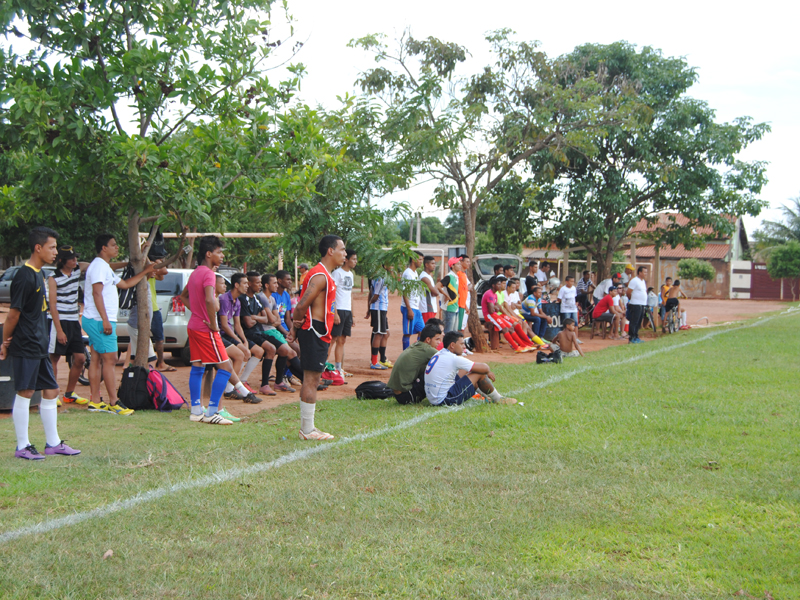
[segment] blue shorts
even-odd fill
[[[163,319],[162,312],[158,310],[154,311],[150,326],[152,340],[155,342],[164,341],[165,337],[164,336]]]
[[[421,311],[413,308],[413,320],[409,320],[407,317],[407,309],[404,303],[401,307],[403,326],[403,335],[408,335],[420,333],[423,329],[425,325],[423,320]]]
[[[118,346],[116,329],[117,323],[111,321],[112,331],[111,335],[106,335],[103,331],[103,322],[98,320],[86,318],[82,319],[82,327],[89,337],[90,345],[96,352],[103,353],[118,353]]]
[[[474,385],[468,376],[469,375],[464,375],[453,383],[442,403],[449,406],[456,405],[460,405],[464,402],[472,397],[475,393]]]

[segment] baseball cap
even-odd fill
[[[74,250],[73,246],[67,245],[63,245],[58,248],[58,252],[57,256],[58,260],[68,260],[72,258],[76,258],[78,255]]]
[[[612,279],[613,278],[621,279],[621,275],[620,273],[616,273],[612,275]]]
[[[625,265],[625,269],[635,270],[632,264],[630,263],[629,263]]]
[[[448,266],[451,267],[456,263],[461,261],[461,258],[457,256],[455,257],[453,257],[448,260]]]

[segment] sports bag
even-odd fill
[[[330,382],[330,385],[339,386],[345,384],[345,381],[340,372],[335,370],[331,371],[326,371],[321,374],[321,379]]]
[[[118,288],[119,309],[130,309],[134,306],[136,295],[136,286],[130,287],[132,288],[122,289]],[[129,263],[124,269],[120,278],[123,280],[129,279],[135,275],[133,266]]]
[[[118,393],[119,400],[128,408],[135,410],[152,409],[152,403],[148,389],[148,371],[145,367],[129,366],[123,372]]]
[[[169,381],[164,374],[157,370],[151,369],[147,379],[147,389],[151,403],[150,408],[154,408],[160,411],[168,412],[174,410],[179,410],[186,402],[182,395],[177,390]]]
[[[362,399],[385,399],[393,396],[393,392],[386,383],[382,381],[373,380],[361,383],[355,390],[357,398]]]

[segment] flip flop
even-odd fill
[[[177,368],[168,365],[166,368],[160,369],[158,370],[161,372],[176,372],[177,370]]]

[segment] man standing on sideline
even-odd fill
[[[89,338],[92,354],[92,359],[89,370],[90,390],[91,400],[88,405],[88,411],[112,413],[124,416],[132,415],[133,411],[118,403],[115,379],[115,367],[118,349],[116,329],[119,306],[118,289],[130,289],[156,269],[153,263],[146,264],[142,271],[128,279],[122,280],[114,273],[109,262],[119,254],[119,247],[114,237],[109,234],[100,234],[95,241],[95,248],[98,255],[92,262],[86,271],[84,299],[85,303],[82,326]],[[109,399],[108,404],[100,399],[100,383],[101,371]]]
[[[371,360],[370,369],[377,370],[386,370],[394,366],[385,355],[389,336],[388,317],[388,289],[384,277],[380,277],[369,280],[368,309],[365,319],[371,319]]]
[[[529,272],[525,277],[525,290],[523,295],[523,299],[532,294],[533,292],[533,288],[540,285],[540,281],[538,275],[538,262],[534,260],[530,260],[528,264]]]
[[[302,296],[302,292],[303,284],[304,280],[309,268],[307,263],[300,263],[298,266],[298,289],[297,294],[298,298]]]
[[[466,254],[460,255],[461,270],[457,272],[458,282],[458,320],[456,328],[459,331],[463,331],[467,323],[467,313],[470,300],[471,288],[471,284],[469,280],[468,274],[471,268],[471,260]]]
[[[419,306],[420,295],[416,285],[418,281],[418,276],[416,270],[419,266],[422,256],[420,252],[415,251],[415,256],[410,259],[407,267],[402,275],[403,284],[415,286],[411,289],[404,290],[402,298],[401,310],[403,325],[403,336],[402,343],[404,351],[410,345],[410,336],[421,332],[424,326]]]
[[[3,340],[0,349],[0,361],[11,355],[16,393],[12,414],[17,443],[14,457],[31,460],[45,459],[29,441],[30,400],[35,391],[42,391],[39,411],[46,437],[45,455],[76,455],[81,451],[68,447],[59,436],[57,429],[57,399],[59,390],[48,354],[48,344],[46,287],[41,269],[44,265],[53,263],[58,253],[57,244],[58,234],[50,228],[36,227],[29,233],[30,258],[15,274],[11,284],[11,303],[3,328]]]
[[[422,304],[421,309],[423,322],[427,324],[427,321],[432,318],[438,318],[438,299],[440,294],[436,287],[436,283],[433,276],[436,266],[435,257],[426,255],[423,259],[423,271],[418,278],[426,285],[425,296],[421,301]]]
[[[233,425],[232,421],[219,414],[220,401],[233,372],[233,368],[221,339],[217,314],[219,307],[218,300],[215,293],[216,279],[215,269],[222,263],[224,256],[221,241],[215,236],[204,236],[199,240],[198,265],[190,276],[186,286],[181,295],[181,300],[192,313],[187,327],[189,340],[191,368],[189,380],[191,410],[190,421],[218,425]],[[208,408],[204,414],[202,408],[202,385],[206,365],[216,365],[217,371],[212,384]]]
[[[346,261],[346,248],[341,238],[334,235],[325,235],[319,243],[320,262],[308,272],[305,282],[303,295],[297,304],[288,341],[298,340],[301,349],[300,358],[304,376],[301,391],[301,425],[299,436],[301,440],[332,440],[334,436],[315,427],[314,420],[317,390],[322,372],[324,371],[332,335],[334,316],[332,310],[336,295],[336,285],[330,273]]]
[[[460,257],[451,257],[448,262],[450,270],[446,276],[437,284],[437,288],[442,296],[443,300],[447,304],[444,308],[444,319],[445,325],[444,332],[457,331],[458,319],[459,281],[458,274],[461,269],[461,261]]]
[[[347,250],[345,264],[333,271],[332,277],[336,284],[336,292],[334,322],[332,336],[334,347],[334,360],[335,368],[343,377],[352,376],[344,371],[343,366],[344,350],[347,337],[351,337],[353,324],[352,311],[352,292],[354,281],[353,271],[357,264],[357,255],[355,250]]]
[[[647,285],[645,278],[647,275],[647,267],[641,265],[636,272],[636,277],[631,278],[628,283],[627,294],[629,301],[628,309],[629,313],[629,343],[639,344],[644,342],[639,337],[639,332],[645,312],[647,304]]]

